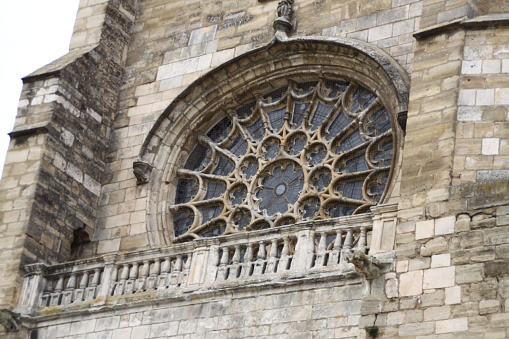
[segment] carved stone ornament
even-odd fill
[[[153,168],[150,164],[144,162],[138,161],[133,163],[133,172],[137,179],[137,185],[146,184],[149,180],[150,174]]]
[[[277,12],[277,18],[274,23],[273,26],[276,31],[276,36],[279,33],[283,33],[285,38],[290,34],[294,30],[294,26],[292,22],[293,16],[293,10],[292,6],[294,1],[292,0],[283,0],[278,3]]]
[[[21,326],[19,318],[20,318],[20,315],[9,310],[5,309],[0,309],[0,324],[2,324],[7,332],[14,332],[19,331]]]
[[[347,261],[351,263],[356,267],[357,271],[361,274],[367,279],[371,279],[376,278],[379,274],[379,268],[380,264],[377,259],[372,256],[368,255],[361,251],[357,250],[352,253],[347,257]]]

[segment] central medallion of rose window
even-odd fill
[[[299,165],[292,163],[278,163],[260,174],[260,186],[256,190],[256,196],[259,200],[259,209],[266,212],[268,216],[272,216],[278,213],[282,214],[288,211],[298,200],[299,196],[304,184],[304,179],[303,172]]]
[[[322,79],[297,83],[292,81],[272,92],[256,97],[237,108],[232,108],[226,116],[210,128],[206,134],[197,136],[183,167],[178,170],[176,192],[170,207],[176,241],[181,241],[274,227],[307,220],[331,218],[366,212],[386,197],[394,155],[395,136],[389,114],[376,94],[354,82]]]

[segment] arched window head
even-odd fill
[[[185,163],[176,173],[176,193],[169,199],[175,240],[180,241],[275,227],[298,222],[339,217],[366,212],[385,198],[395,158],[396,135],[393,129],[393,122],[383,102],[374,92],[352,79],[334,78],[321,78],[316,76],[270,84],[275,90],[264,91],[261,87],[238,107],[227,107],[212,125],[204,129],[206,133],[195,135]]]

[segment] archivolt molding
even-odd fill
[[[147,213],[147,225],[152,246],[161,246],[171,243],[173,235],[169,210],[169,200],[175,196],[178,169],[183,168],[185,162],[197,142],[193,135],[203,134],[227,115],[228,111],[246,103],[246,99],[257,95],[262,96],[287,84],[289,79],[295,82],[304,82],[315,79],[345,80],[359,85],[372,91],[389,114],[395,139],[393,159],[398,159],[402,140],[402,132],[397,123],[397,115],[407,110],[408,104],[408,77],[403,69],[388,55],[380,49],[356,40],[320,38],[297,38],[281,42],[276,40],[269,45],[249,52],[222,65],[196,81],[174,100],[159,118],[145,141],[139,156],[139,160],[153,167],[147,189],[149,198]]]

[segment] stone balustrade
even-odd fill
[[[24,282],[19,310],[23,314],[43,313],[51,308],[66,309],[74,307],[91,307],[113,304],[120,298],[140,297],[146,293],[155,293],[160,297],[195,291],[208,291],[233,286],[237,288],[242,285],[308,277],[316,274],[344,276],[345,272],[354,273],[354,269],[347,259],[353,251],[368,253],[375,218],[371,213],[323,221],[306,222],[273,229],[200,240],[149,250],[104,256],[91,259],[49,266],[42,264],[33,264],[26,267],[28,273]]]

